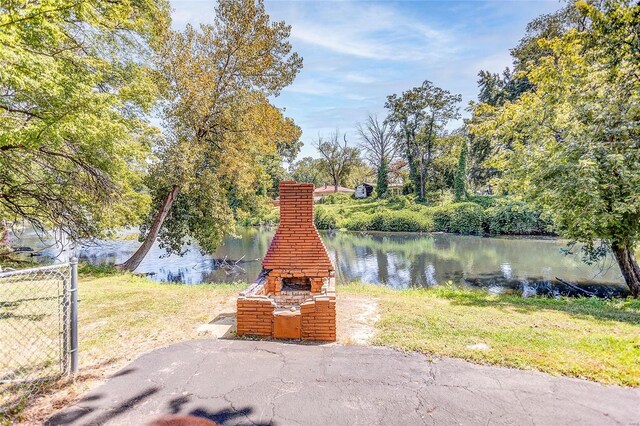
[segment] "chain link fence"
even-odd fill
[[[51,385],[64,376],[77,371],[77,262],[74,258],[71,263],[0,273],[0,419],[10,417],[12,413],[22,408],[32,398],[47,391]]]

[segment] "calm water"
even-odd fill
[[[396,288],[425,287],[443,284],[449,281],[462,285],[483,287],[494,293],[512,291],[525,296],[536,294],[586,294],[557,282],[556,277],[576,284],[585,290],[603,296],[622,295],[627,291],[617,266],[610,258],[599,265],[587,266],[580,261],[579,254],[563,255],[560,250],[567,247],[565,241],[554,239],[520,238],[488,238],[445,234],[321,232],[321,235],[337,270],[338,283],[357,281],[386,285]],[[136,272],[150,274],[156,281],[192,284],[211,282],[254,281],[261,269],[260,260],[268,248],[275,230],[242,229],[238,236],[227,238],[213,255],[202,255],[195,245],[182,257],[175,255],[167,256],[156,244]],[[101,242],[96,245],[81,247],[80,258],[95,264],[112,264],[124,261],[140,245],[134,238]],[[35,235],[26,232],[13,244],[38,248],[43,245]],[[230,261],[241,260],[235,268],[219,268],[214,260],[225,258]],[[50,262],[58,252],[54,246],[43,251],[42,262]]]

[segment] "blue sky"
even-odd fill
[[[350,144],[355,145],[358,139],[354,131],[356,123],[365,119],[368,112],[384,117],[384,104],[387,95],[400,92],[421,84],[426,79],[440,87],[462,96],[461,111],[477,96],[477,73],[481,69],[499,72],[511,64],[509,49],[515,46],[524,33],[526,24],[536,16],[557,10],[562,5],[557,1],[410,1],[396,2],[374,1],[299,1],[265,0],[266,9],[273,20],[283,20],[292,27],[291,42],[294,48],[304,59],[304,67],[293,84],[273,101],[302,127],[304,146],[299,156],[317,156],[312,145],[319,133],[325,134],[336,129],[346,133]],[[212,0],[172,0],[174,28],[181,28],[188,23],[195,24],[212,21],[215,4]]]

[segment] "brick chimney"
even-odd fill
[[[268,286],[270,291],[279,294],[283,284],[289,283],[303,286],[308,282],[311,293],[319,293],[322,286],[323,279],[334,275],[334,268],[323,243],[314,224],[313,197],[314,185],[309,183],[298,183],[290,181],[282,181],[280,185],[280,224],[262,263],[263,269],[268,272],[269,278]]]

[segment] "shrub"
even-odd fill
[[[551,224],[549,221],[542,219],[540,213],[524,202],[512,201],[500,202],[486,210],[485,225],[486,231],[492,234],[547,234],[552,232]]]
[[[376,213],[374,216],[373,224],[377,225],[376,230],[398,232],[428,232],[432,230],[433,224],[432,219],[423,213],[411,211],[387,211],[385,212]]]
[[[467,200],[474,203],[478,204],[485,208],[491,207],[497,204],[504,196],[478,195],[467,195]]]
[[[447,205],[445,205],[432,208],[429,209],[433,222],[434,226],[434,230],[440,232],[450,232],[451,224],[451,219],[453,211],[451,203]]]
[[[317,229],[333,229],[337,228],[337,214],[330,210],[316,205],[314,215],[314,222]]]
[[[365,213],[355,213],[352,215],[343,222],[343,227],[349,230],[357,231],[361,231],[372,230],[372,219],[373,215]]]
[[[484,218],[485,217],[484,210],[481,206],[475,203],[467,202],[453,204],[453,214],[451,218],[451,232],[466,234],[480,234],[483,232]]]
[[[344,204],[349,203],[354,199],[351,195],[343,193],[334,193],[328,195],[324,197],[322,202],[325,204]]]
[[[435,230],[443,232],[449,232],[465,234],[480,234],[483,232],[484,220],[484,211],[481,206],[475,203],[467,202],[455,203],[442,206],[431,209],[431,213],[433,220],[433,226]]]
[[[407,211],[383,210],[373,214],[359,213],[354,214],[342,223],[346,229],[357,231],[373,230],[377,231],[398,232],[427,232],[432,230],[433,223],[430,217],[421,212]]]
[[[400,196],[396,195],[391,197],[387,199],[387,205],[394,209],[400,209],[411,208],[416,206],[415,196],[411,195],[406,195]]]
[[[279,220],[280,214],[279,208],[271,205],[267,205],[259,208],[251,214],[246,214],[238,217],[238,223],[244,226],[272,226],[278,224]]]

